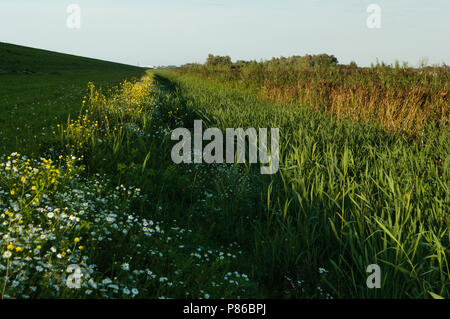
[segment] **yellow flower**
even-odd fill
[[[74,239],[75,243],[78,243],[80,240],[81,239],[77,237]]]
[[[32,189],[34,191],[38,190],[37,189],[37,187],[36,186],[32,186],[31,190]]]
[[[13,191],[12,189],[10,192],[11,195],[14,195],[15,193],[14,189]]]
[[[38,249],[40,250],[42,248],[41,245],[38,245],[37,248]]]
[[[79,250],[83,250],[84,248],[84,246],[79,246],[79,248],[78,246]]]
[[[23,250],[22,247],[16,247],[16,252],[19,252]]]
[[[24,183],[26,182],[26,178],[25,177],[21,177],[21,182]]]
[[[9,244],[7,247],[8,250],[13,250],[14,246],[13,244]]]

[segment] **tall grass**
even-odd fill
[[[310,109],[265,101],[245,91],[227,88],[222,85],[190,76],[176,76],[169,73],[158,74],[177,84],[177,94],[182,95],[189,110],[196,113],[210,125],[224,129],[228,127],[279,127],[282,138],[281,171],[270,180],[265,180],[249,172],[251,179],[259,183],[260,197],[265,203],[261,210],[250,213],[258,216],[258,222],[252,224],[246,240],[254,243],[252,257],[258,270],[270,274],[265,280],[317,278],[315,272],[320,266],[330,270],[323,280],[329,292],[338,297],[427,297],[429,292],[448,296],[450,283],[449,250],[449,156],[448,129],[436,127],[435,123],[424,123],[422,139],[411,139],[400,133],[388,132],[377,126],[330,118]],[[383,289],[369,290],[365,284],[366,269],[369,264],[380,264],[383,272]]]
[[[450,117],[449,98],[450,69],[446,67],[432,67],[417,69],[397,66],[393,67],[381,63],[366,69],[353,66],[340,65],[320,66],[307,66],[300,64],[283,62],[284,60],[274,59],[269,61],[226,66],[191,65],[173,70],[179,74],[190,74],[227,83],[234,87],[246,87],[258,92],[261,96],[276,102],[287,102],[325,112],[338,117],[367,122],[374,122],[390,130],[404,130],[415,134],[422,131],[427,124],[432,122],[446,126]]]

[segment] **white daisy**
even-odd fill
[[[6,259],[11,257],[12,253],[9,251],[5,251],[3,255],[3,258],[7,258]]]

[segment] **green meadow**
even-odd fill
[[[0,152],[5,153],[16,151],[22,151],[31,152],[38,151],[39,144],[46,143],[48,135],[52,133],[57,124],[66,121],[70,114],[77,114],[80,109],[80,104],[86,92],[88,82],[92,81],[101,86],[108,87],[118,83],[125,78],[140,77],[144,71],[140,68],[108,62],[35,49],[0,42]]]
[[[0,50],[0,290],[2,298],[394,298],[450,298],[449,124],[441,119],[449,110],[445,108],[438,116],[421,116],[421,129],[417,132],[389,129],[382,123],[346,117],[305,105],[294,99],[274,99],[263,94],[246,80],[235,82],[227,76],[237,70],[220,68],[218,76],[201,68],[147,71],[129,66],[2,44]],[[280,169],[275,175],[261,175],[259,164],[174,164],[171,158],[171,131],[180,127],[191,129],[199,118],[207,128],[280,128]],[[380,288],[369,288],[367,267],[374,264],[379,265],[381,272]],[[442,69],[434,90],[440,93],[448,87],[448,70]]]

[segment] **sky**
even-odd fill
[[[411,65],[416,66],[421,58],[427,57],[430,64],[450,63],[450,0],[303,0],[136,0],[0,0],[0,41],[60,52],[141,66],[156,65],[179,65],[191,62],[204,62],[208,54],[228,55],[234,60],[262,60],[274,57],[325,53],[335,55],[341,64],[356,61],[358,65],[367,66],[378,60],[390,63],[407,61]],[[69,4],[78,4],[80,9],[80,28],[69,28],[66,21],[72,17],[67,11]],[[380,28],[368,28],[367,19],[375,12],[366,12],[371,3],[380,7]]]

